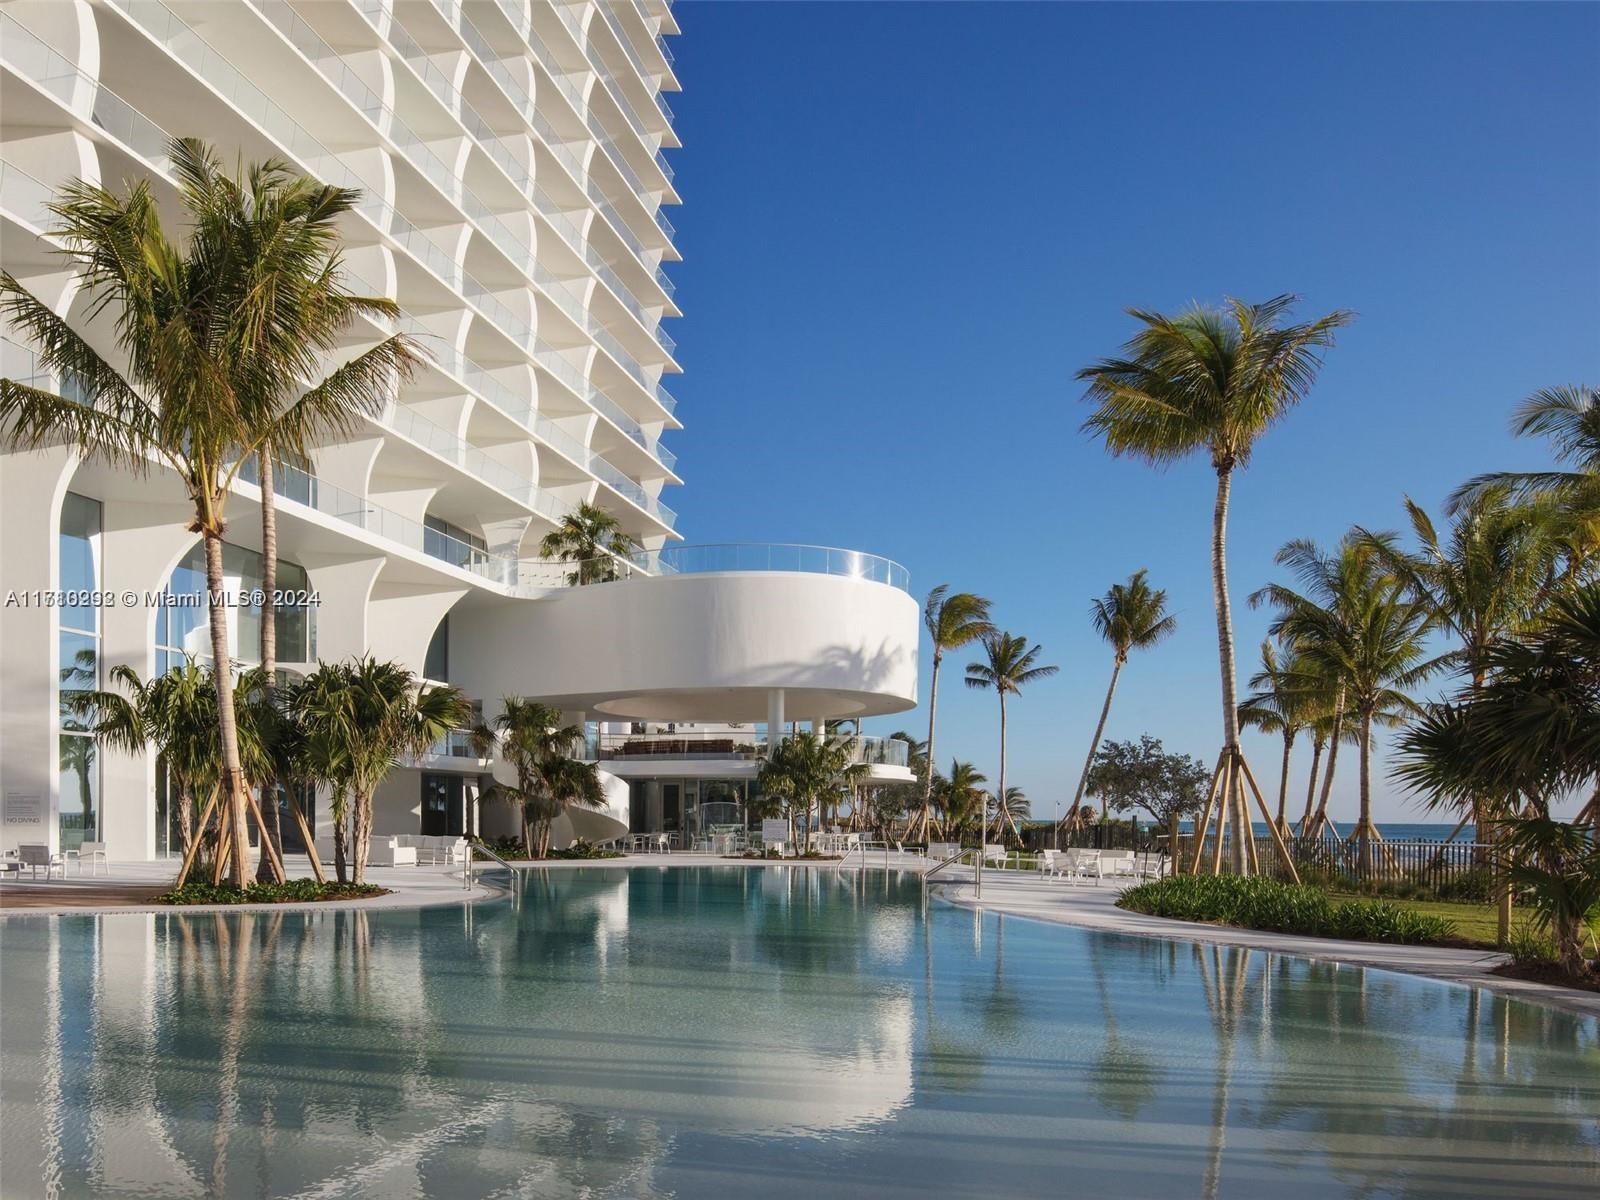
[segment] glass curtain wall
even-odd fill
[[[73,695],[100,689],[101,618],[98,606],[86,602],[99,587],[103,574],[102,506],[98,501],[70,492],[64,498],[60,522],[58,586],[68,601],[60,607],[59,638],[59,795],[58,836],[61,851],[78,849],[84,841],[101,841],[101,771],[98,747],[89,731],[93,716],[71,712]]]

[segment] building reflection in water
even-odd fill
[[[722,1195],[756,1179],[767,1194],[1045,1194],[1061,1187],[1178,1196],[1315,1195],[1593,1195],[1600,1184],[1600,1037],[1597,1022],[1479,992],[1246,950],[1095,935],[929,903],[916,883],[879,874],[728,869],[532,872],[508,901],[436,909],[8,918],[0,928],[1,1190],[5,1196],[237,1196]]]

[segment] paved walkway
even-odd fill
[[[940,897],[959,905],[1110,932],[1183,941],[1235,945],[1309,958],[1415,974],[1459,984],[1481,987],[1585,1015],[1600,1016],[1600,993],[1557,987],[1493,975],[1490,970],[1508,959],[1497,951],[1426,946],[1412,946],[1300,936],[1194,923],[1150,916],[1115,907],[1120,885],[1048,881],[1023,872],[984,871],[981,902],[975,897],[970,869],[964,869],[948,884],[933,883]]]
[[[0,882],[0,916],[44,915],[66,913],[253,911],[281,911],[298,908],[407,908],[484,899],[501,895],[502,870],[488,873],[480,866],[472,890],[464,888],[459,866],[368,867],[367,882],[391,889],[391,894],[362,899],[304,904],[177,906],[150,904],[148,898],[169,889],[178,869],[175,862],[109,863],[109,874],[79,876],[70,867],[66,876],[33,882],[27,877]],[[313,877],[309,861],[304,855],[286,855],[286,871],[291,878]],[[332,864],[324,864],[330,875]]]

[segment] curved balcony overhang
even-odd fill
[[[774,693],[781,691],[786,719],[803,721],[892,714],[916,706],[919,608],[908,592],[858,571],[844,573],[848,552],[824,551],[816,564],[695,571],[693,566],[715,564],[727,548],[686,547],[681,555],[654,556],[663,574],[551,591],[533,605],[511,605],[470,598],[452,637],[452,679],[475,695],[525,695],[598,719],[766,722]],[[767,550],[771,561],[793,561],[790,548],[739,548],[746,557]],[[856,567],[870,560],[902,579],[904,569],[872,556],[855,555]]]

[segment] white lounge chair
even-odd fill
[[[76,861],[78,865],[78,874],[83,874],[87,862],[91,875],[98,874],[97,868],[104,868],[107,875],[110,874],[105,842],[84,841],[77,850],[67,851],[67,857]]]
[[[1064,851],[1059,861],[1060,865],[1056,874],[1070,882],[1080,878],[1094,878],[1097,884],[1101,876],[1100,859],[1100,851],[1092,849],[1078,848]]]
[[[59,871],[65,878],[66,859],[64,855],[58,852],[51,852],[47,844],[18,844],[18,857],[21,867],[31,869],[33,879],[37,879],[39,870],[44,868],[47,882],[52,871]]]
[[[1010,854],[1007,848],[1002,844],[983,844],[983,857],[985,865],[993,864],[999,867],[1004,867],[1009,860]]]
[[[1044,849],[1039,852],[1039,856],[1036,863],[1036,868],[1047,880],[1055,877],[1058,865],[1058,852],[1052,849]]]

